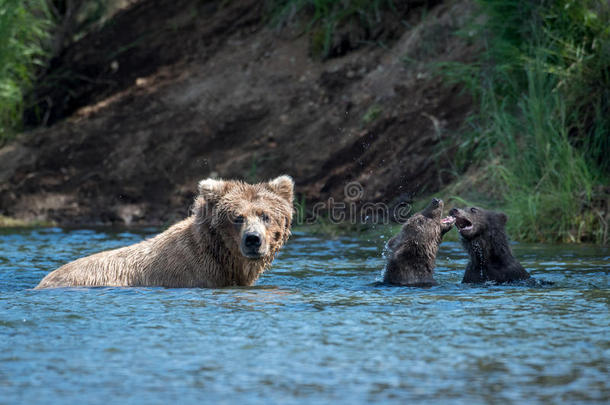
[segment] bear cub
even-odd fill
[[[469,255],[469,261],[462,282],[467,283],[482,283],[488,281],[499,283],[506,283],[514,281],[530,279],[530,275],[513,256],[505,230],[505,226],[508,218],[504,213],[491,211],[475,207],[470,207],[462,209],[453,208],[448,214],[455,218],[455,225],[459,233],[462,244]]]
[[[441,219],[444,204],[442,200],[434,198],[424,210],[411,216],[403,226],[400,233],[392,238],[387,245],[387,262],[383,282],[396,285],[416,287],[426,287],[438,285],[433,276],[437,251],[443,235],[451,229],[455,220],[451,217]]]

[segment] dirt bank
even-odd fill
[[[184,216],[191,202],[197,180],[210,176],[259,180],[286,173],[296,178],[297,192],[310,202],[343,197],[343,188],[348,181],[359,181],[365,189],[361,200],[393,203],[434,191],[450,178],[451,151],[439,153],[439,142],[449,141],[471,109],[471,100],[456,87],[446,86],[428,70],[430,62],[471,59],[474,49],[453,34],[468,16],[469,1],[441,2],[422,14],[422,7],[401,9],[400,24],[393,24],[380,43],[359,43],[341,55],[323,61],[311,57],[310,35],[270,29],[259,1],[205,2],[190,0],[144,0],[115,16],[102,30],[88,35],[61,55],[48,73],[62,86],[40,86],[38,118],[50,125],[33,130],[0,149],[0,215],[27,220],[50,220],[62,224],[136,223],[159,224]]]

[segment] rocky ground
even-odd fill
[[[358,36],[346,30],[336,33],[334,57],[323,60],[312,54],[311,33],[290,26],[280,30],[270,25],[261,1],[247,0],[201,2],[194,0],[142,0],[116,15],[104,28],[81,39],[55,60],[37,89],[38,107],[29,111],[28,120],[46,124],[27,132],[0,150],[0,215],[29,221],[42,220],[63,224],[162,224],[186,216],[199,179],[215,176],[256,181],[287,173],[295,178],[299,201],[344,200],[344,185],[355,180],[364,187],[357,203],[370,201],[394,204],[428,195],[452,179],[452,138],[472,109],[472,101],[459,87],[447,85],[429,69],[437,61],[469,61],[475,52],[474,45],[454,34],[465,23],[472,5],[467,1],[429,2],[427,11],[415,2],[390,16],[381,35]]]

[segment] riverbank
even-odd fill
[[[433,2],[350,2],[345,14],[338,14],[336,2],[139,0],[64,50],[35,85],[35,103],[25,118],[34,127],[0,149],[0,214],[26,223],[40,220],[66,226],[127,224],[164,226],[187,216],[199,179],[210,176],[258,181],[286,172],[295,178],[299,211],[336,201],[361,207],[367,203],[383,204],[390,213],[403,204],[417,208],[432,195],[442,196],[451,205],[476,204],[508,212],[512,238],[525,241],[608,243],[609,196],[602,124],[574,132],[574,120],[558,120],[572,104],[557,104],[550,79],[524,65],[511,64],[517,83],[510,92],[493,84],[504,79],[492,66],[504,66],[500,58],[524,60],[529,43],[522,38],[520,50],[525,56],[501,55],[490,45],[491,38],[502,38],[491,30],[494,10],[485,10],[486,18],[481,17],[482,3],[467,0]],[[600,127],[596,150],[583,149],[580,139]],[[505,21],[517,32],[527,18],[511,18]],[[607,17],[600,10],[592,31]],[[356,186],[356,195],[348,195],[348,185]],[[603,70],[603,58],[593,67]],[[585,72],[597,71],[587,64]]]

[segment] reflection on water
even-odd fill
[[[38,291],[31,290],[47,272],[70,260],[97,251],[137,242],[155,231],[139,233],[84,230],[40,229],[0,232],[0,403],[160,403],[283,403],[402,403],[406,401],[491,403],[606,402],[610,397],[609,283],[610,251],[609,247],[575,246],[514,245],[515,254],[535,277],[555,282],[546,287],[460,285],[466,258],[458,243],[444,242],[438,253],[436,278],[440,285],[429,289],[375,286],[381,275],[383,239],[377,237],[328,240],[297,231],[271,268],[254,288],[198,289],[129,288],[80,288]]]

